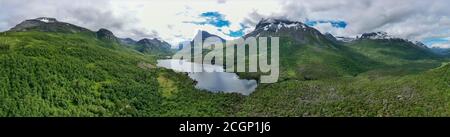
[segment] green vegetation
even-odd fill
[[[101,41],[88,33],[78,33],[74,34],[42,32],[6,32],[0,34],[1,51],[0,56],[0,116],[227,116],[233,109],[233,103],[241,101],[241,97],[233,94],[213,94],[195,89],[191,80],[186,75],[176,73],[172,71],[158,68],[144,68],[138,66],[142,63],[155,64],[156,58],[120,46],[119,44]],[[171,89],[179,89],[173,93]],[[171,81],[169,84],[164,81]],[[165,97],[170,94],[170,98]]]
[[[450,65],[447,66],[417,75],[413,75],[402,77],[397,76],[391,77],[385,77],[373,80],[367,77],[343,78],[309,81],[303,81],[291,80],[269,85],[262,85],[258,90],[245,100],[238,115],[243,116],[450,116],[450,108]]]
[[[5,32],[0,34],[0,116],[450,116],[450,64],[440,64],[449,61],[420,48],[401,41],[392,41],[362,40],[347,44],[334,43],[323,38],[309,37],[310,41],[305,43],[298,43],[289,38],[282,38],[280,48],[281,77],[279,83],[269,84],[260,84],[255,92],[248,96],[233,94],[212,93],[194,88],[195,83],[185,74],[156,67],[156,60],[160,55],[139,52],[134,49],[112,41],[99,40],[93,33],[73,33],[33,32]],[[250,78],[260,74],[248,74],[242,73],[241,76]]]

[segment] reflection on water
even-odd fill
[[[204,89],[213,92],[238,93],[240,93],[244,95],[248,95],[256,89],[257,85],[256,80],[240,80],[236,73],[232,73],[224,72],[224,69],[220,66],[205,64],[203,66],[203,72],[200,72],[202,64],[183,61],[182,60],[168,59],[166,60],[158,60],[157,66],[175,70],[179,72],[188,72],[189,77],[197,82],[196,88],[200,89]],[[196,68],[196,70],[192,70],[191,68]]]

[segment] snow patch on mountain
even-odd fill
[[[362,34],[360,38],[363,39],[375,39],[373,40],[378,39],[397,39],[396,37],[389,35],[385,32],[374,32],[370,33],[366,33]]]
[[[58,21],[54,18],[42,17],[34,19],[45,23],[53,23]]]
[[[266,19],[259,22],[256,28],[261,28],[261,26],[263,30],[267,31],[269,30],[277,32],[282,29],[293,29],[297,30],[301,29],[305,30],[306,29],[306,25],[300,22],[288,21],[288,20],[270,19]]]

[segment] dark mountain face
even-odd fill
[[[325,39],[326,38],[331,41],[335,42],[339,40],[335,39],[337,38],[335,37],[331,34],[329,33],[325,33],[324,37],[325,35]]]
[[[450,56],[450,49],[446,48],[438,48],[434,47],[430,49],[432,50],[432,51],[437,54],[446,56]]]
[[[26,20],[17,25],[11,29],[9,30],[14,32],[23,31],[33,31],[52,32],[73,33],[86,32],[91,32],[90,30],[71,24],[63,22],[58,21],[54,18],[41,17],[34,19]]]
[[[137,50],[144,53],[157,53],[155,52],[170,53],[171,51],[171,46],[170,44],[166,42],[155,38],[154,39],[150,39],[144,38],[146,39],[139,40],[136,44],[136,50]]]
[[[103,40],[115,42],[119,42],[119,39],[110,31],[106,29],[103,28],[98,31],[96,33],[97,38]]]
[[[124,44],[133,45],[137,43],[138,42],[133,39],[129,38],[119,38],[120,42]]]
[[[243,37],[266,37],[271,36],[286,37],[290,37],[294,39],[296,41],[301,43],[305,43],[309,40],[308,36],[311,36],[316,38],[320,37],[324,37],[323,36],[319,31],[304,24],[304,23],[293,21],[278,19],[262,19],[256,26],[254,31],[250,33]]]
[[[385,32],[373,32],[371,33],[365,33],[360,36],[360,37],[356,39],[360,41],[363,40],[368,40],[377,41],[381,44],[385,44],[398,45],[410,46],[409,47],[421,50],[428,50],[427,52],[429,52],[429,49],[426,45],[419,41],[413,42],[406,39],[399,38],[392,36]]]

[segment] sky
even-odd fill
[[[94,30],[105,28],[111,30],[118,37],[128,37],[138,40],[144,38],[159,38],[175,45],[181,42],[191,40],[198,30],[204,30],[217,35],[226,39],[234,39],[252,31],[257,23],[264,18],[276,18],[300,21],[319,30],[323,33],[330,33],[336,36],[354,37],[363,33],[370,32],[383,31],[396,37],[408,39],[412,41],[420,41],[431,47],[450,48],[450,1],[446,0],[316,0],[182,0],[76,0],[0,0],[0,31],[6,31],[22,21],[39,17],[53,17],[61,21],[70,23]]]

